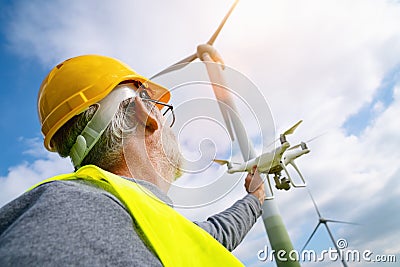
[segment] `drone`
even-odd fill
[[[238,172],[251,172],[254,165],[258,167],[257,168],[260,173],[264,173],[268,175],[273,175],[275,186],[278,190],[289,190],[292,186],[296,188],[301,187],[305,187],[306,183],[302,174],[294,161],[294,160],[310,152],[307,146],[306,142],[302,142],[297,145],[290,147],[290,145],[286,138],[286,135],[294,134],[295,129],[302,123],[302,119],[283,133],[280,136],[274,143],[279,140],[281,145],[269,152],[264,153],[257,157],[242,163],[236,163],[226,160],[214,159],[213,161],[221,165],[227,165],[228,169],[227,172],[231,174]],[[301,184],[296,184],[291,177],[286,167],[289,164],[295,169],[302,182]],[[282,172],[283,170],[287,177],[282,176]]]

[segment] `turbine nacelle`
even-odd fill
[[[212,45],[208,44],[202,44],[197,47],[197,57],[203,61],[205,61],[203,56],[204,54],[208,54],[211,57],[212,61],[212,62],[216,62],[221,64],[223,70],[225,67],[224,62],[221,56],[218,52]]]

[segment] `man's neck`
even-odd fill
[[[151,183],[158,187],[161,190],[166,194],[168,192],[170,185],[170,183],[166,182],[164,178],[160,177],[160,174],[156,171],[155,171],[153,166],[150,163],[146,166],[141,165],[143,166],[138,165],[133,168],[129,168],[125,166],[124,168],[118,168],[112,171],[114,173],[120,176],[123,176],[129,178],[133,178],[137,180],[143,180]]]

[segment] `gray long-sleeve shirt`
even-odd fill
[[[124,206],[115,196],[87,182],[79,180],[72,181],[56,181],[44,184],[24,194],[0,209],[0,266],[163,266],[153,251],[150,244]],[[229,250],[233,250],[242,240],[261,214],[261,205],[257,198],[252,195],[248,195],[226,210],[209,218],[203,222],[195,223],[209,233]],[[147,188],[160,199],[171,206],[171,200],[153,184],[140,180],[134,180],[139,184]]]

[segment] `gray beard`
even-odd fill
[[[173,132],[170,128],[164,128],[161,139],[162,156],[159,159],[163,161],[162,165],[165,169],[162,171],[168,173],[173,177],[173,181],[179,178],[182,174],[182,167],[183,157],[179,149],[179,146],[176,138]]]

